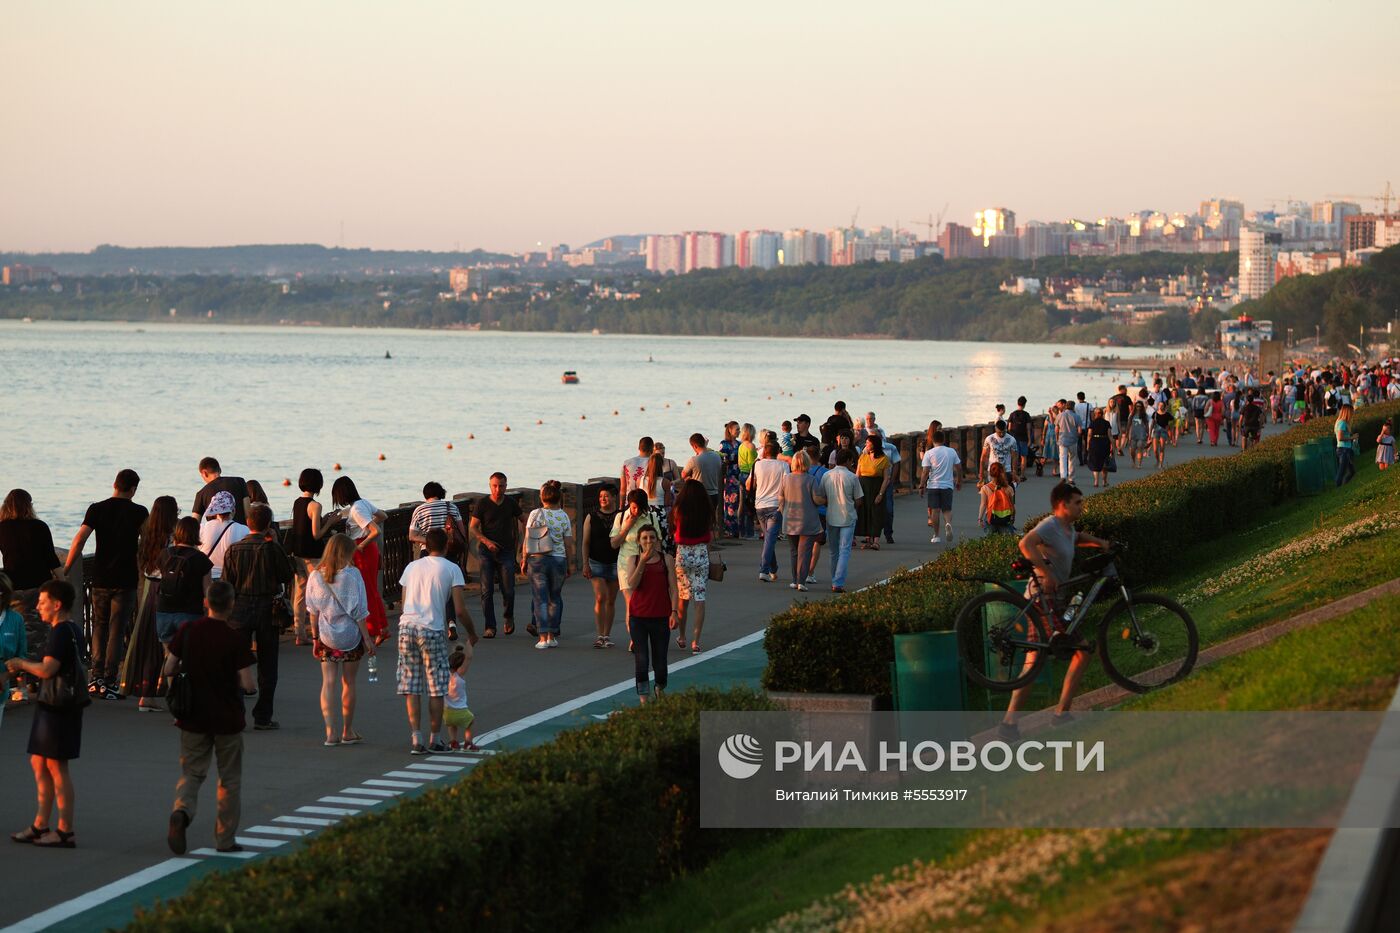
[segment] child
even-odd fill
[[[445,699],[443,721],[447,728],[451,751],[473,752],[482,750],[472,740],[473,734],[472,725],[476,716],[469,709],[464,676],[469,663],[465,650],[459,646],[448,659],[451,672],[448,694]],[[457,736],[460,730],[461,736],[460,743]]]
[[[792,457],[796,453],[795,445],[792,439],[792,422],[789,420],[784,420],[781,424],[781,432],[777,438],[782,454],[788,457]]]
[[[1376,461],[1380,470],[1385,470],[1394,462],[1395,448],[1395,440],[1392,421],[1388,418],[1383,424],[1377,442]]]

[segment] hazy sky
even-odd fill
[[[299,0],[216,2],[5,0],[0,28],[0,81],[4,102],[0,149],[0,249],[87,249],[99,243],[145,246],[317,241],[354,247],[526,249],[537,242],[579,244],[610,233],[844,225],[859,206],[862,227],[928,216],[949,203],[948,219],[968,223],[979,206],[1005,205],[1024,218],[1094,217],[1146,208],[1186,211],[1210,195],[1241,197],[1257,208],[1269,199],[1380,191],[1388,177],[1400,184],[1400,3],[1390,0],[1339,2],[1018,2],[713,0],[701,3]]]

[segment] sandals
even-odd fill
[[[46,827],[41,828],[32,825],[26,830],[10,834],[10,837],[13,842],[23,844],[32,844],[51,831]]]
[[[482,637],[488,639],[494,639],[496,636],[496,630],[493,628],[486,628],[483,632]]]
[[[76,847],[73,832],[67,832],[60,830],[50,830],[40,838],[33,840],[32,844],[36,847],[72,849]]]
[[[323,741],[323,747],[336,747],[342,744],[341,740],[328,740]]]
[[[703,649],[701,647],[698,642],[691,642],[691,651],[692,655],[701,653]]]
[[[504,625],[503,633],[507,636],[512,635],[515,629],[513,622],[507,621]]]
[[[533,637],[538,637],[539,633],[536,623],[532,622],[526,625],[526,630],[529,635]]]
[[[348,735],[342,736],[339,744],[348,745],[354,745],[359,744],[364,741],[362,736],[353,732]]]
[[[676,644],[678,648],[683,649],[687,646],[685,640],[682,636],[677,638]]]

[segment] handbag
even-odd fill
[[[727,569],[727,565],[714,549],[708,549],[709,564],[708,573],[708,579],[712,581],[721,582]]]
[[[77,648],[78,633],[76,624],[70,620],[66,623],[74,627],[73,654],[73,678],[63,676],[61,667],[55,675],[42,681],[37,696],[37,702],[44,706],[61,710],[81,709],[91,704],[92,701],[86,690],[87,672]]]
[[[194,712],[194,693],[192,684],[182,662],[176,672],[170,677],[166,695],[166,701],[167,709],[176,720],[187,720]]]
[[[1116,473],[1117,471],[1116,457],[1110,452],[1105,461],[1104,470],[1109,473]]]
[[[449,516],[443,528],[446,538],[446,544],[443,557],[455,563],[460,563],[465,547],[465,542],[457,526],[457,520]]]
[[[284,632],[291,628],[294,623],[294,615],[284,592],[279,592],[273,599],[271,606],[271,616],[278,629]]]

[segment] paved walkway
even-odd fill
[[[171,859],[163,837],[178,770],[178,736],[164,713],[137,714],[135,700],[96,703],[85,712],[83,755],[71,765],[77,791],[77,850],[45,852],[7,843],[0,850],[0,877],[6,878],[0,921],[20,929],[88,929],[122,924],[134,905],[177,893],[197,875],[237,862],[212,851],[212,828],[214,787],[207,786],[190,836],[191,858]],[[394,695],[392,651],[381,657],[381,682],[369,686],[362,670],[356,728],[367,740],[361,746],[325,748],[319,708],[320,674],[309,650],[284,641],[276,715],[282,730],[245,734],[241,840],[252,857],[286,848],[322,826],[463,774],[476,762],[463,756],[411,758],[403,702]],[[511,637],[481,642],[468,681],[472,708],[477,714],[478,738],[495,750],[534,744],[569,726],[637,701],[632,689],[632,658],[623,647],[593,650],[592,596],[587,582],[576,576],[566,584],[561,644],[556,650],[537,652],[522,627]],[[756,685],[763,668],[762,631],[768,619],[799,596],[782,583],[759,583],[757,544],[745,541],[725,548],[729,576],[711,588],[704,642],[709,650],[696,657],[671,658],[673,690],[695,683]],[[929,544],[922,497],[906,496],[896,500],[895,544],[852,555],[849,588],[865,586],[936,557],[944,547]],[[33,812],[33,782],[24,751],[31,713],[26,707],[7,711],[0,732],[0,803],[6,832],[27,826]],[[1022,484],[1018,514],[1022,520],[1045,511],[1054,481],[1048,475]],[[976,534],[976,492],[969,484],[955,500],[955,529],[959,537]],[[1197,446],[1193,440],[1169,452],[1168,464],[1193,457],[1229,455],[1232,448]],[[825,553],[817,586],[805,598],[831,598]],[[1122,462],[1115,482],[1131,480],[1138,473]],[[528,588],[520,586],[517,598],[528,601]],[[1091,479],[1085,470],[1078,480],[1086,488]]]

